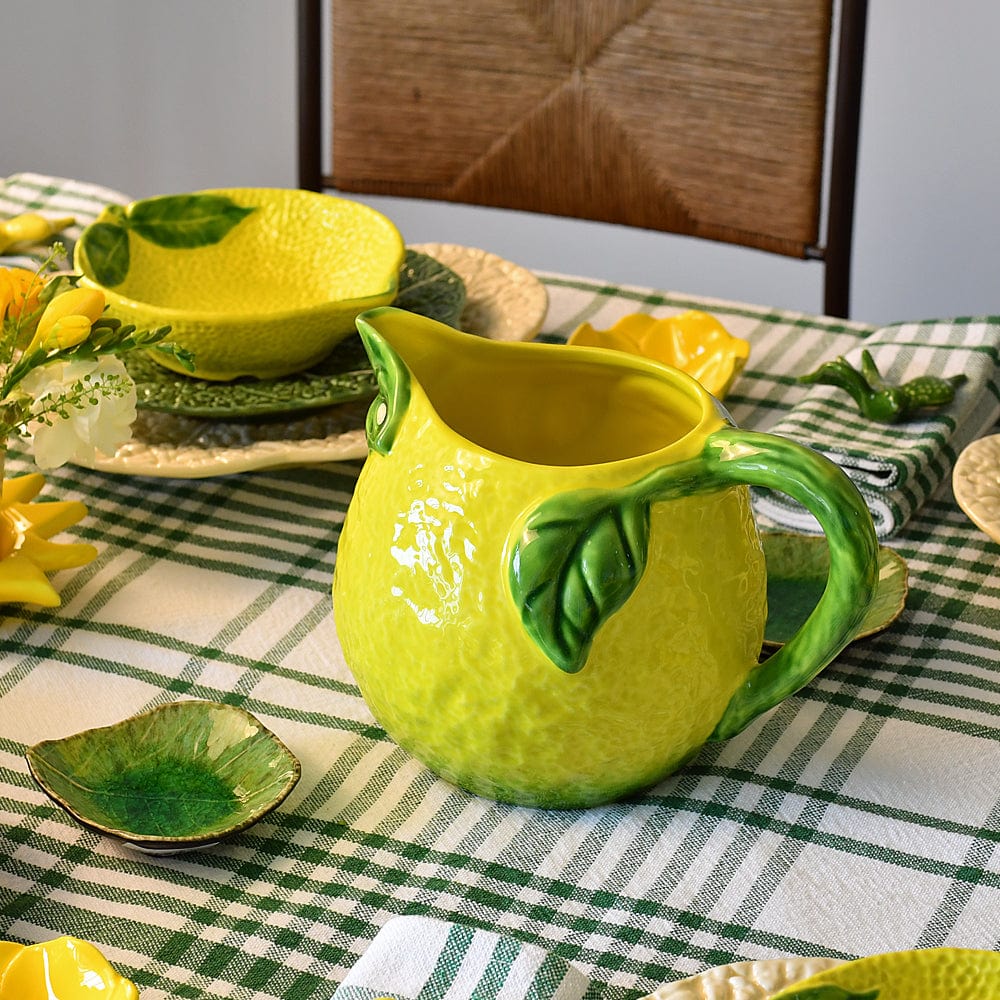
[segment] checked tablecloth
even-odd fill
[[[360,462],[186,480],[132,477],[68,467],[48,475],[43,497],[86,500],[90,515],[61,537],[95,544],[97,561],[54,578],[64,603],[54,611],[8,606],[0,623],[0,938],[29,944],[65,933],[90,940],[139,987],[143,999],[327,1000],[394,915],[426,915],[541,947],[593,981],[598,995],[637,998],[672,980],[733,960],[789,955],[847,957],[901,948],[947,945],[1000,949],[1000,548],[971,524],[950,496],[948,476],[887,542],[908,561],[910,589],[904,613],[888,630],[852,645],[809,686],[729,743],[708,747],[686,770],[629,802],[585,811],[549,812],[504,806],[471,796],[440,781],[396,747],[373,721],[340,654],[331,611],[330,585],[339,532]],[[193,697],[241,704],[276,732],[302,761],[302,780],[282,806],[248,831],[212,849],[170,857],[144,857],[80,828],[34,786],[23,755],[27,745],[116,721],[166,701]],[[726,403],[741,426],[768,430],[806,397],[794,376],[853,348],[874,331],[864,325],[546,275],[551,304],[544,333],[558,339],[584,320],[605,327],[627,312],[707,308],[752,345],[751,359]],[[15,452],[8,472],[30,468]]]

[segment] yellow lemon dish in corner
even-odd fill
[[[834,966],[773,994],[772,1000],[988,1000],[1000,998],[1000,953],[983,950],[944,947],[883,953]]]
[[[75,249],[74,267],[84,275],[80,283],[100,289],[107,297],[109,315],[142,328],[171,327],[170,341],[194,355],[194,372],[187,371],[177,359],[154,351],[150,356],[173,370],[212,380],[228,380],[245,375],[271,379],[307,369],[327,356],[334,346],[354,331],[357,313],[394,300],[406,248],[397,227],[385,216],[360,202],[294,189],[232,188],[158,197],[109,207],[84,232]]]
[[[95,946],[83,940],[65,936],[44,943],[26,946],[0,940],[0,1000],[88,1000],[99,995],[100,1000],[138,1000],[139,993],[135,985],[116,971]]]
[[[719,399],[724,397],[745,365],[750,353],[750,343],[731,335],[713,315],[697,310],[690,310],[678,315],[659,319],[640,313],[626,315],[608,330],[598,330],[587,323],[580,325],[569,338],[568,343],[579,346],[601,347],[623,351],[671,365],[693,376],[711,393]]]

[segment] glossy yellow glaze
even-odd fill
[[[193,352],[198,377],[226,381],[240,375],[274,378],[307,368],[324,358],[337,343],[353,331],[358,312],[394,300],[405,250],[402,238],[391,220],[360,202],[299,190],[239,188],[200,193],[226,195],[237,205],[255,209],[216,244],[187,249],[159,246],[130,232],[128,236],[130,265],[123,283],[105,289],[109,314],[144,329],[171,325],[170,340]],[[169,368],[187,373],[171,356],[154,351],[151,356]],[[81,244],[77,245],[75,265],[86,273],[90,270]],[[88,277],[81,283],[101,287]],[[114,218],[106,212],[98,222]]]
[[[26,946],[0,940],[0,1000],[96,1000],[138,1000],[139,994],[135,985],[116,971],[95,946],[81,939],[65,936],[43,943]]]
[[[607,330],[599,330],[586,323],[576,329],[568,340],[571,345],[602,347],[631,353],[674,366],[693,376],[711,393],[721,399],[727,393],[749,357],[750,346],[747,341],[730,335],[716,317],[702,311],[690,310],[679,315],[658,319],[646,314],[628,314]]]
[[[0,503],[0,603],[22,602],[54,607],[61,603],[59,595],[46,576],[47,572],[84,565],[96,557],[97,551],[93,546],[83,543],[57,543],[48,540],[54,535],[82,519],[87,513],[86,505],[77,501],[31,502],[44,485],[44,476],[36,473],[3,481]]]
[[[646,570],[626,604],[598,630],[584,668],[573,674],[558,669],[525,630],[506,575],[513,545],[529,513],[545,500],[575,490],[615,491],[665,466],[696,458],[709,434],[725,424],[712,398],[685,374],[622,354],[556,345],[494,343],[421,325],[390,309],[377,328],[410,367],[409,402],[389,454],[371,454],[364,468],[338,546],[333,607],[345,656],[373,713],[394,739],[439,774],[478,794],[531,805],[580,806],[609,800],[652,784],[684,762],[708,737],[736,689],[756,663],[765,621],[765,566],[744,486],[652,505]]]
[[[43,241],[60,232],[75,222],[73,217],[48,218],[33,212],[26,212],[5,220],[0,220],[0,254],[14,247],[35,244]]]

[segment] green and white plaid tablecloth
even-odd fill
[[[0,625],[0,938],[27,943],[67,934],[88,939],[139,986],[143,1000],[220,997],[248,1000],[328,1000],[394,915],[428,916],[542,948],[592,982],[594,995],[637,998],[672,980],[729,961],[791,955],[849,957],[894,949],[948,945],[1000,950],[1000,549],[970,523],[951,498],[947,478],[888,542],[910,565],[907,609],[888,630],[851,646],[807,688],[728,743],[708,747],[683,772],[627,803],[584,811],[549,812],[499,805],[449,787],[396,747],[373,721],[340,654],[332,617],[330,585],[338,538],[359,462],[193,480],[139,478],[67,468],[48,475],[44,497],[86,500],[91,514],[61,537],[95,544],[97,561],[54,578],[65,603],[54,611],[9,606]],[[170,857],[143,857],[79,827],[35,787],[23,756],[26,745],[116,721],[160,703],[194,697],[240,704],[272,728],[302,761],[302,780],[282,806],[248,831],[212,849]],[[767,430],[806,397],[794,376],[855,347],[873,331],[864,325],[546,275],[551,306],[544,333],[562,337],[583,319],[603,327],[627,312],[706,308],[753,345],[750,363],[726,403],[741,426]],[[16,455],[8,462],[12,474],[29,467]]]

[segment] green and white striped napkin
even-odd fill
[[[335,1000],[374,1000],[384,997],[394,1000],[570,1000],[592,1000],[617,994],[594,982],[559,957],[543,949],[493,932],[421,916],[402,916],[391,919],[380,930],[334,994]]]
[[[961,449],[993,427],[1000,412],[1000,317],[983,318],[896,324],[875,331],[844,357],[859,369],[862,349],[869,350],[882,376],[890,383],[901,383],[923,374],[947,377],[964,373],[968,380],[957,389],[953,403],[909,421],[891,425],[874,422],[862,416],[853,400],[843,389],[824,385],[811,386],[804,399],[769,430],[814,448],[838,464],[857,485],[872,514],[878,536],[883,539],[894,535],[947,478]],[[819,533],[817,521],[802,507],[782,494],[761,492],[754,498],[757,511],[775,524],[798,531]]]

